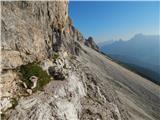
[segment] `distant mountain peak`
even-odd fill
[[[123,42],[124,40],[120,38],[117,42]]]

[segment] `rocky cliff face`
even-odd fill
[[[57,52],[60,48],[60,46],[65,46],[62,48],[68,49],[73,52],[74,54],[75,50],[69,48],[73,48],[73,45],[74,41],[83,41],[83,37],[82,36],[73,26],[71,21],[68,16],[68,3],[67,1],[47,2],[28,2],[24,1],[22,2],[2,2],[2,21],[1,19],[2,27],[2,63],[2,68],[5,69],[13,69],[23,64],[30,62],[36,61],[40,61],[51,56],[53,50]],[[69,46],[72,45],[72,47]]]
[[[85,40],[85,45],[99,52],[100,51],[98,46],[97,45],[94,41],[92,37],[89,37],[89,38]]]
[[[20,1],[22,2],[2,2],[2,18],[1,22],[2,26],[2,77],[1,86],[2,91],[1,98],[1,111],[2,119],[16,120],[92,120],[123,120],[132,119],[127,109],[113,88],[113,83],[109,82],[112,78],[106,74],[101,74],[100,69],[95,64],[100,64],[105,62],[105,58],[100,60],[94,61],[94,55],[89,53],[94,50],[88,48],[84,49],[84,39],[80,32],[76,29],[75,29],[71,20],[68,15],[68,1],[32,2]],[[92,48],[98,51],[96,44],[89,40],[86,44]],[[96,52],[100,57],[100,53]]]
[[[84,73],[85,66],[82,66],[80,62],[76,60],[76,56],[80,55],[81,47],[84,43],[84,39],[80,32],[74,28],[73,24],[68,15],[68,2],[65,1],[61,2],[28,2],[24,1],[22,2],[2,2],[2,57],[2,85],[3,85],[1,106],[2,110],[2,118],[7,119],[31,119],[35,120],[54,119],[74,120],[83,119],[114,119],[119,120],[124,116],[121,116],[121,112],[118,105],[116,105],[116,101],[111,93],[108,94],[108,98],[111,102],[107,101],[105,97],[101,92],[100,88],[94,80],[97,79],[87,69]],[[51,81],[45,86],[42,87],[43,91],[35,91],[36,87],[38,89],[41,82],[45,83],[47,75],[43,82],[41,76],[34,71],[41,68],[37,67],[39,66],[49,74]],[[37,72],[43,72],[41,69]],[[28,78],[25,78],[27,74]]]

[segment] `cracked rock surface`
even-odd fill
[[[2,47],[2,71],[0,85],[2,91],[0,104],[2,120],[82,120],[159,120],[160,116],[160,104],[159,87],[153,83],[126,69],[115,63],[100,53],[98,47],[91,37],[87,43],[85,43],[85,39],[81,33],[75,28],[72,21],[68,15],[68,1],[60,0],[62,1],[10,1],[1,2],[2,19],[1,20],[2,28],[1,33]],[[21,70],[21,65],[31,69],[25,69],[25,76]],[[41,74],[37,74],[38,70]],[[29,68],[25,66],[30,65]]]

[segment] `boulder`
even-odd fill
[[[51,67],[49,67],[48,72],[49,70],[49,74],[55,79],[53,80],[64,80],[65,79],[65,75],[63,74],[62,70],[55,66]]]

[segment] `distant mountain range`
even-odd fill
[[[102,51],[113,59],[128,67],[134,71],[137,72],[143,76],[159,84],[160,84],[160,37],[155,35],[148,35],[138,34],[131,38],[130,40],[126,41],[121,40],[113,42],[110,44],[106,44],[104,43],[99,45],[101,50]]]
[[[106,46],[104,45],[109,45],[115,42],[115,40],[110,40],[106,41],[98,43],[98,46],[101,47]]]

